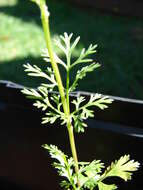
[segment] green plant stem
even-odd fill
[[[64,91],[64,89],[61,78],[59,70],[56,62],[54,58],[51,42],[50,32],[49,25],[49,16],[47,16],[46,8],[45,10],[46,5],[44,1],[41,1],[40,7],[41,13],[41,19],[44,32],[46,43],[46,44],[49,54],[52,66],[56,79],[56,80],[58,84],[59,91],[61,98],[62,103],[64,112],[67,118],[67,126],[69,137],[70,145],[73,158],[75,162],[75,171],[77,175],[78,173],[79,168],[78,166],[78,162],[77,153],[76,149],[74,136],[73,129],[72,125],[71,124],[70,118],[69,101],[69,92],[67,92],[67,101],[66,99]],[[79,182],[78,181],[78,186],[80,186]],[[78,178],[78,175],[77,176]]]
[[[70,115],[70,109],[69,96],[69,92],[70,78],[70,61],[71,53],[67,55],[66,54],[67,62],[67,70],[66,83],[66,96],[68,108],[68,112]]]
[[[75,171],[77,174],[79,169],[78,166],[78,160],[76,150],[75,142],[73,130],[73,127],[70,122],[67,124],[67,126],[69,135],[69,139],[72,152],[73,158],[75,162]]]
[[[49,26],[49,17],[47,17],[47,15],[45,11],[45,9],[42,5],[40,6],[41,12],[41,16],[42,24],[44,32],[46,43],[47,48],[49,53],[50,58],[53,69],[56,79],[61,97],[62,102],[64,111],[66,114],[67,116],[68,110],[67,112],[67,108],[64,90],[61,78],[57,64],[55,61],[54,56],[52,49],[51,40]]]
[[[69,81],[70,83],[69,76],[70,78],[69,74],[69,70],[67,70],[67,74],[66,87],[66,96],[68,109],[68,113],[70,114],[70,109],[69,96]]]

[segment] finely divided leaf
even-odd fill
[[[67,155],[66,155],[60,150],[59,150],[57,146],[53,145],[48,145],[46,144],[41,147],[43,147],[49,151],[50,156],[56,160],[53,164],[53,165],[58,171],[59,175],[66,178],[66,181],[62,182],[62,186],[66,187],[72,185],[74,185],[73,178],[74,178],[73,175],[73,170],[74,162],[73,158],[68,158]]]
[[[54,52],[53,55],[54,53],[54,58],[56,62],[57,63],[61,64],[67,71],[67,66],[63,60],[62,62],[62,58],[61,60],[58,55]],[[51,62],[47,48],[45,51],[44,49],[42,55],[44,60],[47,62]]]
[[[71,65],[71,69],[72,68],[76,65],[80,63],[92,62],[94,60],[90,59],[87,59],[86,57],[91,54],[95,53],[96,52],[95,48],[96,50],[97,45],[93,45],[91,44],[86,51],[85,48],[83,48],[80,54],[79,58],[77,58],[77,60]]]
[[[83,163],[79,163],[80,167],[79,172],[79,178],[81,186],[83,186],[85,188],[92,189],[96,187],[97,185],[98,179],[100,178],[100,174],[103,167],[104,169],[104,164],[99,160],[95,160],[89,163],[88,162]]]
[[[109,166],[103,175],[105,175],[107,177],[116,176],[121,178],[125,180],[125,181],[130,180],[131,180],[132,172],[137,170],[138,169],[140,164],[137,162],[133,160],[130,160],[130,156],[128,155],[124,155],[126,156],[122,156],[119,160],[114,161],[116,162],[111,163],[111,166]]]
[[[75,106],[75,111],[73,111],[71,115],[74,121],[74,128],[76,132],[84,132],[84,128],[87,126],[84,120],[94,117],[94,111],[92,109],[93,106],[96,106],[100,108],[100,109],[104,109],[108,107],[107,105],[111,103],[112,103],[113,100],[109,98],[108,97],[108,96],[103,97],[101,94],[92,94],[90,97],[89,101],[87,103],[85,98],[81,96],[82,97],[76,97],[78,98],[72,101],[72,102]]]
[[[28,97],[28,98],[33,99],[41,99],[42,97],[42,96],[37,90],[28,88],[25,88],[20,91]]]
[[[102,183],[104,182],[99,182],[98,185],[99,190],[113,190],[117,189],[117,186],[113,184],[109,185]]]
[[[25,69],[26,67],[25,71],[29,73],[28,74],[29,76],[40,77],[48,79],[49,81],[50,82],[56,85],[56,82],[53,71],[51,68],[52,67],[47,67],[46,72],[43,72],[38,66],[34,65],[33,66],[28,63],[26,64],[24,64]]]
[[[44,124],[48,123],[52,124],[59,118],[61,118],[59,117],[61,116],[56,113],[48,111],[50,112],[46,113],[46,117],[43,117],[42,120],[42,124]]]
[[[91,104],[94,106],[96,106],[103,110],[104,109],[108,108],[108,104],[111,104],[113,101],[113,99],[112,99],[107,96],[103,96],[100,94],[94,94],[96,95],[91,95],[91,97],[90,101],[94,103]]]
[[[78,81],[84,78],[88,72],[91,72],[95,69],[101,66],[100,65],[99,63],[93,63],[87,66],[81,68],[83,69],[77,71],[77,73],[74,81],[70,88],[70,92],[71,92],[76,89],[77,85],[78,85]]]

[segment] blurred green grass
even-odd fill
[[[103,65],[102,67],[87,76],[80,84],[78,90],[82,90],[86,91],[95,92],[131,98],[143,99],[143,73],[142,75],[143,67],[143,23],[141,19],[114,16],[112,15],[99,13],[98,11],[83,10],[73,6],[69,3],[64,1],[52,0],[53,1],[48,1],[49,9],[51,13],[50,22],[51,20],[51,32],[53,38],[58,35],[66,31],[69,33],[73,32],[75,37],[79,35],[81,36],[81,41],[78,47],[74,53],[75,57],[83,47],[88,47],[89,43],[98,44],[97,53],[94,58]],[[41,51],[45,46],[42,29],[40,22],[39,11],[37,7],[29,1],[15,0],[1,0],[0,3],[0,79],[5,80],[9,80],[28,86],[35,86],[39,83],[36,79],[27,77],[22,66],[23,64],[28,62],[34,64],[46,65],[40,57]]]

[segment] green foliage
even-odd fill
[[[73,169],[74,163],[73,158],[70,158],[68,159],[67,155],[66,155],[54,145],[49,145],[46,144],[42,146],[49,151],[51,158],[57,159],[55,160],[58,162],[54,162],[53,165],[58,171],[58,174],[61,176],[66,178],[66,182],[65,180],[61,182],[61,186],[63,186],[67,188],[67,189],[72,185],[74,188],[75,186],[75,180],[76,180],[74,172],[74,167]]]
[[[132,172],[137,170],[140,164],[130,159],[129,155],[122,156],[121,158],[113,163],[103,172],[104,164],[99,160],[95,160],[91,162],[78,162],[74,139],[73,128],[75,132],[84,132],[86,126],[85,120],[95,116],[92,108],[96,106],[98,109],[102,109],[108,108],[108,104],[111,104],[113,100],[107,96],[103,96],[100,94],[92,94],[88,100],[81,96],[76,98],[70,103],[70,93],[74,91],[77,88],[79,80],[83,79],[86,75],[88,73],[93,71],[101,65],[95,62],[90,58],[88,56],[95,53],[97,45],[90,45],[87,49],[83,49],[76,60],[72,61],[72,54],[80,39],[78,36],[72,43],[71,41],[73,34],[69,35],[66,33],[57,40],[55,40],[55,44],[65,55],[66,60],[62,60],[52,49],[48,22],[49,14],[45,0],[31,0],[38,5],[41,11],[41,16],[47,49],[43,51],[43,57],[46,62],[51,64],[52,67],[48,66],[44,71],[36,65],[31,66],[30,64],[24,65],[25,69],[29,76],[36,77],[40,77],[46,79],[47,83],[42,83],[37,89],[30,89],[26,88],[21,91],[28,97],[35,100],[33,105],[45,112],[45,115],[42,119],[42,124],[49,123],[53,124],[56,120],[61,120],[61,125],[65,125],[67,128],[71,147],[72,157],[68,158],[65,154],[54,145],[43,145],[43,147],[49,151],[51,157],[56,160],[53,164],[59,175],[65,179],[61,183],[62,187],[68,190],[80,190],[87,189],[94,190],[97,186],[99,190],[113,190],[117,188],[117,186],[113,184],[109,185],[103,182],[105,178],[114,176],[122,178],[126,181],[131,179]],[[88,64],[77,71],[74,80],[71,82],[70,72],[78,64]],[[64,69],[66,73],[66,81],[64,86],[57,64],[61,65]],[[55,93],[48,93],[55,90],[59,91]],[[71,103],[74,107],[71,113]]]
[[[85,98],[83,96],[77,97],[77,99],[72,101],[72,102],[75,106],[75,111],[71,113],[72,117],[74,121],[74,127],[76,132],[84,132],[84,128],[87,126],[85,122],[83,121],[89,118],[94,117],[94,113],[92,109],[90,109],[94,106],[96,106],[101,109],[104,109],[108,107],[107,104],[113,103],[111,102],[114,100],[112,100],[106,96],[102,97],[102,95],[100,94],[94,94],[96,95],[91,95],[91,96],[88,102],[87,103],[83,103],[86,102]]]
[[[102,181],[106,178],[111,177],[119,177],[126,181],[131,179],[132,172],[137,170],[139,166],[139,163],[134,161],[135,160],[130,160],[130,156],[128,155],[123,156],[118,160],[117,160],[108,167],[107,168],[103,174],[104,164],[99,160],[95,160],[91,162],[79,162],[79,169],[78,174],[77,178],[76,178],[76,174],[73,169],[75,164],[73,158],[68,158],[68,156],[66,155],[54,145],[43,145],[44,148],[48,150],[52,158],[56,160],[53,165],[57,170],[60,176],[64,177],[64,180],[60,183],[62,184],[60,185],[66,189],[72,188],[70,189],[82,190],[85,188],[90,190],[94,189],[98,186],[99,190],[114,190],[118,187],[114,184],[106,184]],[[77,179],[78,177],[78,179],[80,183],[80,187],[78,187],[77,183]]]
[[[77,84],[78,86],[78,82],[81,78],[82,79],[86,76],[87,72],[91,72],[95,70],[94,69],[98,68],[100,65],[101,64],[96,64],[94,63],[87,66],[81,68],[83,69],[77,71],[77,74],[74,81],[69,90],[70,92],[76,89]]]
[[[49,91],[54,91],[58,87],[55,77],[54,73],[52,68],[48,66],[46,70],[42,71],[38,66],[34,65],[33,66],[28,63],[24,65],[25,69],[29,76],[45,78],[48,83],[42,84],[38,87],[38,92],[34,89],[25,89],[21,91],[28,96],[27,97],[34,99],[38,99],[34,104],[37,108],[41,109],[46,112],[44,117],[42,119],[42,124],[49,123],[54,123],[57,119],[61,120],[62,125],[67,123],[67,118],[62,108],[62,103],[59,95],[53,95],[49,96]],[[77,71],[75,78],[71,83],[71,85],[65,85],[65,92],[68,92],[67,96],[76,89],[79,80],[84,78],[88,72],[92,72],[101,65],[92,61],[94,60],[88,58],[89,55],[96,52],[95,48],[98,46],[94,45],[90,45],[87,50],[83,49],[80,54],[78,59],[72,63],[71,61],[72,53],[74,49],[78,43],[81,37],[76,38],[72,44],[71,39],[73,34],[68,35],[67,33],[64,33],[64,36],[60,36],[60,40],[55,40],[56,46],[61,49],[64,53],[66,57],[66,63],[54,52],[54,57],[56,62],[62,66],[66,70],[67,76],[67,81],[71,80],[70,79],[70,72],[73,67],[78,64],[84,64],[88,63],[88,65],[82,67],[82,69]],[[87,103],[84,97],[78,97],[71,102],[75,105],[75,110],[71,113],[69,117],[73,121],[73,125],[76,132],[84,132],[84,128],[87,126],[85,120],[91,117],[94,117],[94,114],[91,108],[94,106],[96,106],[101,109],[105,109],[109,106],[106,106],[114,101],[107,97],[108,96],[103,97],[99,94],[92,94]],[[50,61],[48,50],[44,50],[42,55],[44,60],[49,63]],[[94,62],[89,64],[88,62]],[[49,110],[50,107],[50,112]]]
[[[117,189],[117,186],[113,184],[112,185],[104,184],[103,182],[99,182],[98,185],[99,190],[113,190]]]
[[[28,75],[31,76],[44,78],[48,80],[49,82],[50,83],[46,83],[44,86],[47,87],[48,90],[51,91],[57,86],[57,83],[55,79],[54,73],[51,67],[47,67],[47,68],[44,73],[39,67],[35,65],[31,66],[30,64],[24,64],[25,69],[26,67],[25,72],[28,72]],[[42,86],[44,85],[40,85]]]
[[[125,181],[130,180],[131,180],[131,178],[132,172],[137,170],[139,166],[139,163],[134,161],[135,160],[130,160],[130,156],[128,155],[124,155],[126,156],[122,156],[119,160],[117,160],[109,166],[105,172],[104,176],[105,175],[107,177],[117,176],[125,180]]]

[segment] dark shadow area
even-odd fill
[[[0,186],[1,190],[32,190],[28,187],[24,187],[26,186],[20,184],[20,185],[15,182],[12,182],[10,178],[11,177],[0,177]]]
[[[57,123],[53,126],[44,126],[40,124],[41,120],[41,117],[38,110],[32,109],[29,103],[27,104],[23,103],[21,98],[23,95],[19,93],[19,89],[6,88],[8,93],[0,93],[0,103],[7,105],[0,110],[1,120],[2,125],[0,127],[0,147],[1,151],[0,164],[0,177],[1,175],[0,183],[0,187],[7,187],[7,190],[11,189],[11,187],[19,188],[19,190],[29,189],[34,190],[45,190],[50,189],[59,190],[59,179],[55,171],[51,165],[52,160],[50,159],[48,154],[45,150],[41,148],[41,144],[55,144],[67,154],[70,155],[70,153],[67,134],[64,127],[60,127]],[[84,135],[75,136],[78,146],[79,160],[91,161],[94,159],[99,159],[105,162],[106,166],[116,159],[125,154],[131,154],[131,159],[137,160],[142,164],[143,156],[141,149],[143,145],[143,136],[136,137],[131,134],[124,133],[124,130],[120,132],[117,132],[110,130],[108,122],[103,122],[104,118],[103,111],[100,115],[100,121],[95,117],[88,123],[89,125]],[[132,189],[138,190],[143,185],[142,176],[142,169],[134,173],[133,180],[126,182],[118,179],[113,181],[109,179],[109,183],[116,181],[119,186],[119,190],[128,190]],[[120,130],[119,124],[113,121],[112,127]],[[10,100],[7,96],[12,96],[17,93],[17,97]],[[115,112],[119,110],[118,106],[113,108]],[[122,125],[124,129],[128,130],[128,126]],[[123,114],[120,119],[126,121]],[[134,128],[135,132],[138,133],[138,129]],[[112,114],[110,118],[112,123]],[[142,118],[140,118],[140,122],[142,122]]]
[[[103,12],[107,12],[111,14],[111,13],[115,15],[124,16],[134,17],[143,18],[143,1],[141,0],[107,0],[109,1],[103,0],[70,0],[72,2],[80,7],[88,9],[93,9],[91,10],[97,9]]]

